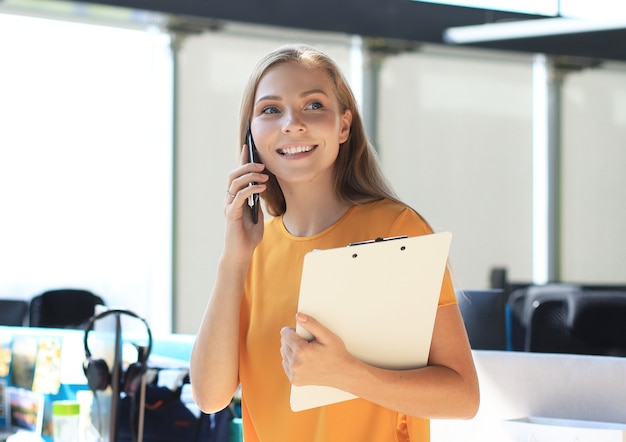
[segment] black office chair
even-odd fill
[[[477,290],[457,290],[458,305],[465,325],[466,330],[472,349],[489,350],[506,350],[507,346],[506,337],[506,328],[504,291],[501,289],[489,289]]]
[[[30,303],[29,316],[29,326],[34,327],[64,328],[83,329],[85,325],[94,314],[96,305],[105,305],[104,300],[90,291],[78,289],[59,289],[47,291],[33,298]]]
[[[569,324],[569,319],[575,300],[579,293],[578,289],[564,290],[558,290],[552,291],[548,290],[531,293],[525,304],[525,321],[526,328],[524,346],[524,351],[535,352],[558,353],[589,353],[591,348],[580,342],[572,336]]]
[[[523,350],[531,352],[564,353],[596,355],[626,355],[626,292],[613,291],[603,292],[585,289],[581,286],[566,284],[550,284],[542,286],[533,286],[511,295],[509,305],[516,310],[515,314],[519,318],[524,335]]]
[[[626,291],[588,291],[585,296],[578,296],[571,312],[570,325],[572,336],[593,348],[593,354],[620,356],[626,356]]]
[[[580,286],[568,284],[547,284],[549,285],[530,286],[513,290],[508,299],[508,320],[510,349],[520,351],[557,352],[570,352],[567,348],[569,340],[569,331],[566,326],[566,318],[568,309],[567,299],[571,294],[583,290]]]
[[[28,302],[24,300],[10,299],[0,299],[0,325],[11,326],[21,326],[25,324],[28,310]]]

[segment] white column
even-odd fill
[[[560,180],[561,122],[561,95],[563,76],[546,55],[538,54],[534,57],[533,68],[533,248],[533,284],[543,284],[560,279],[559,268]]]

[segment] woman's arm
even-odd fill
[[[193,398],[203,412],[208,413],[219,411],[229,404],[239,384],[238,374],[239,354],[239,314],[244,282],[247,269],[246,265],[234,266],[229,259],[223,256],[220,260],[215,286],[205,313],[192,350],[190,362],[190,374]]]
[[[478,382],[469,344],[462,319],[457,304],[439,307],[436,317],[428,365],[424,368],[409,370],[386,370],[370,366],[354,358],[347,352],[341,339],[320,324],[314,319],[301,314],[297,314],[298,321],[315,336],[315,341],[308,342],[298,336],[293,328],[283,328],[282,341],[283,366],[291,382],[296,385],[326,385],[338,388],[385,407],[407,415],[424,418],[471,418],[477,413],[479,402]]]
[[[215,285],[205,312],[192,350],[190,362],[190,374],[193,398],[204,413],[219,411],[229,404],[239,384],[239,328],[240,306],[249,265],[254,250],[263,237],[263,214],[259,213],[258,224],[253,223],[247,205],[247,198],[253,193],[259,193],[266,189],[264,183],[269,177],[261,172],[265,167],[261,164],[247,163],[247,154],[242,150],[241,165],[229,175],[224,208],[226,223],[224,247],[219,261]],[[249,186],[249,182],[258,182],[255,186]]]

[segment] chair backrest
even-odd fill
[[[24,300],[10,299],[0,299],[0,325],[11,326],[20,326],[25,325],[28,309],[28,302]]]
[[[626,291],[589,291],[586,296],[581,296],[577,298],[570,316],[570,326],[572,335],[585,343],[593,346],[598,354],[621,356],[626,356]]]
[[[626,292],[612,291],[605,292],[585,289],[581,286],[569,284],[549,284],[541,286],[532,286],[513,293],[509,300],[509,307],[513,310],[523,332],[523,346],[520,350],[536,352],[565,353],[599,355],[626,355]]]
[[[32,298],[29,311],[29,326],[34,327],[71,328],[81,329],[89,320],[94,314],[96,305],[105,305],[104,300],[90,291],[78,289],[59,289],[57,290],[50,290]]]
[[[472,349],[489,350],[505,350],[507,346],[506,339],[505,300],[505,293],[503,289],[491,289],[477,290],[458,290],[457,295],[458,303]]]

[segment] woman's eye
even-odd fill
[[[312,103],[308,105],[308,108],[312,110],[315,110],[320,109],[324,107],[322,103],[318,102],[312,102]]]
[[[278,112],[278,108],[274,106],[268,106],[264,108],[263,107],[262,113],[265,114],[273,114]]]

